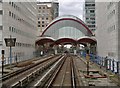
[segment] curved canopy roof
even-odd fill
[[[42,45],[49,42],[50,43],[54,43],[55,41],[53,38],[49,37],[42,37],[36,41],[36,44],[41,45]]]
[[[78,43],[97,43],[97,40],[94,38],[86,36],[85,36],[83,37],[82,37],[78,39],[77,40]]]
[[[72,43],[76,44],[77,42],[77,41],[71,38],[59,38],[61,39],[57,39],[54,44],[58,45],[59,44],[63,43],[64,44]]]
[[[92,35],[92,33],[83,21],[76,17],[71,15],[64,15],[66,16],[62,16],[58,17],[55,19],[46,27],[41,36],[46,36],[44,35],[49,36],[56,38],[56,37],[59,38],[59,33],[60,35],[61,36],[59,29],[60,31],[60,29],[63,30],[61,29],[66,30],[68,31],[64,33],[66,33],[66,35],[61,37],[67,37],[66,36],[68,37],[73,36],[71,37],[75,36],[75,32],[74,34],[70,33],[72,34],[71,36],[69,32],[70,29],[73,30],[72,32],[76,30],[79,30],[80,33],[78,34],[76,34],[76,36],[79,35],[80,37],[85,35],[90,36]],[[79,32],[77,31],[76,31],[77,33]],[[67,30],[68,28],[69,30]],[[78,36],[77,38],[79,38]]]
[[[36,41],[36,44],[41,45],[39,44],[44,44],[50,42],[53,44],[59,44],[64,43],[62,44],[71,43],[83,43],[83,44],[88,42],[89,43],[96,43],[97,41],[95,39],[91,38],[92,34],[92,33],[86,25],[82,20],[74,16],[70,15],[64,15],[66,16],[62,16],[58,17],[55,19],[46,27],[41,36],[39,39],[39,40]],[[48,37],[43,37],[45,36],[50,36]],[[86,37],[87,36],[89,37]]]
[[[45,44],[46,43],[52,43],[52,45],[65,44],[69,44],[74,43],[72,44],[77,44],[77,43],[85,45],[87,43],[95,43],[93,44],[97,43],[96,39],[95,38],[87,37],[89,36],[86,36],[82,37],[78,39],[74,40],[76,39],[70,38],[60,38],[56,40],[50,37],[42,37],[36,41],[36,44],[41,45]]]

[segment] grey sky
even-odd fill
[[[40,1],[58,1],[59,3],[59,13],[60,17],[62,15],[73,15],[78,17],[82,19],[83,15],[83,6],[84,0],[37,0]]]
[[[59,10],[60,15],[64,15],[67,14],[76,16],[82,19],[83,15],[83,5],[84,1],[83,3],[84,0],[79,0],[81,1],[75,0],[59,0],[60,7],[59,8],[60,12]]]

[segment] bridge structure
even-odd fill
[[[82,20],[74,16],[70,15],[63,15],[65,16],[61,16],[55,19],[48,25],[40,36],[36,41],[36,46],[38,50],[36,51],[42,54],[46,52],[47,52],[47,53],[52,51],[52,53],[56,54],[65,52],[66,51],[71,52],[75,54],[79,53],[83,53],[87,51],[88,49],[89,51],[89,53],[96,54],[96,46],[97,42],[95,38],[94,38],[92,33],[86,25]],[[70,44],[71,46],[69,50],[67,49],[65,49],[66,44],[67,45]]]

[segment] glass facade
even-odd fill
[[[43,36],[47,36],[51,37],[55,39],[62,38],[66,37],[71,38],[77,39],[86,35],[92,35],[90,31],[88,30],[87,30],[86,26],[83,22],[83,21],[74,16],[68,15],[64,15],[66,16],[62,16],[57,18],[50,23],[43,34]]]

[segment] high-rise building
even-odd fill
[[[38,16],[38,36],[40,36],[40,35],[44,30],[47,25],[55,18],[58,17],[59,13],[58,9],[59,11],[59,3],[57,2],[52,1],[54,2],[37,2]]]
[[[120,58],[119,59],[120,55],[120,37],[119,39],[120,33],[120,29],[119,31],[120,25],[119,26],[120,22],[120,2],[96,2],[96,21],[97,27],[96,31],[97,45],[97,51],[99,56],[104,56],[102,57],[108,56],[109,58],[113,58],[118,61]]]
[[[28,59],[33,57],[33,54],[35,50],[35,42],[37,31],[37,21],[36,23],[37,17],[37,8],[36,10],[37,5],[36,0],[35,0],[31,2],[17,2],[10,0],[11,1],[3,2],[1,0],[0,5],[0,50],[5,50],[5,54],[6,60],[5,58],[6,63],[8,63],[10,62],[8,57],[10,56],[10,52],[9,47],[6,47],[5,40],[3,39],[8,38],[10,38],[10,35],[12,38],[16,38],[16,40],[15,47],[12,47],[12,62],[16,61],[15,60],[14,56],[17,56],[18,61],[21,60],[19,61],[23,60]],[[0,54],[1,56],[1,52]]]
[[[96,28],[95,14],[95,0],[85,0],[84,9],[84,17],[83,17],[86,24],[93,33],[95,32]]]

